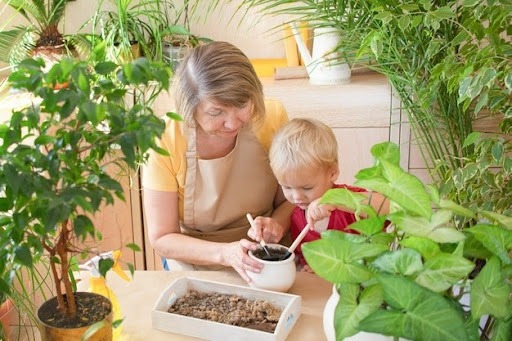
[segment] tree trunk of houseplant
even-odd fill
[[[70,318],[66,315],[58,311],[57,301],[56,297],[52,298],[41,305],[38,311],[38,318],[40,322],[41,341],[79,341],[83,338],[92,341],[110,341],[113,339],[112,310],[112,304],[107,298],[99,294],[84,292],[76,292],[75,297],[77,305],[77,312],[75,318]]]

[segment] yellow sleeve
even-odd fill
[[[260,126],[255,130],[255,134],[261,143],[268,152],[274,135],[280,127],[282,127],[285,123],[289,121],[287,113],[283,105],[279,100],[271,99],[266,99],[265,101],[266,113],[264,121],[261,126]]]
[[[158,142],[159,146],[167,151],[170,155],[162,155],[152,151],[149,153],[149,157],[146,163],[142,168],[142,184],[143,188],[160,191],[170,191],[183,193],[183,187],[185,183],[186,161],[185,157],[187,144],[186,137],[183,135],[181,126],[182,122],[167,118],[166,128],[161,138]]]

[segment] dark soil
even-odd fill
[[[191,290],[185,295],[179,298],[168,310],[168,312],[177,314],[216,322],[258,330],[271,333],[274,332],[282,312],[282,309],[276,307],[268,301],[260,300],[249,300],[240,296],[215,293],[208,293]]]
[[[39,319],[48,325],[59,328],[78,328],[91,325],[104,319],[111,313],[112,309],[111,303],[107,298],[100,295],[88,293],[89,292],[76,292],[75,295],[77,307],[77,312],[74,318],[71,318],[59,311],[57,305],[58,305],[56,297],[53,298],[47,301],[39,308],[38,315]]]
[[[268,251],[268,255],[267,252],[262,248],[258,249],[252,253],[257,258],[267,261],[281,261],[286,259],[290,257],[292,255],[290,254],[287,255],[288,250],[287,249],[277,248],[267,246],[266,248]]]

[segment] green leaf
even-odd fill
[[[382,286],[385,302],[390,305],[386,310],[380,309],[366,317],[359,325],[360,330],[392,336],[402,337],[412,340],[434,340],[455,341],[466,340],[467,336],[462,315],[449,301],[442,296],[418,285],[409,279],[398,276],[388,275],[378,275],[378,279]]]
[[[450,211],[457,215],[473,219],[475,218],[475,215],[473,211],[462,206],[457,204],[451,200],[441,199],[439,202],[439,207]]]
[[[345,188],[337,188],[333,189],[329,189],[323,194],[320,202],[323,204],[330,204],[334,205],[343,206],[349,209],[356,211],[362,210],[363,203],[368,202],[368,197],[360,193],[354,192],[349,190]]]
[[[495,324],[493,330],[493,336],[491,340],[494,341],[508,341],[512,339],[512,319],[506,320],[502,319],[498,319],[494,322]]]
[[[141,249],[137,244],[131,243],[129,243],[125,245],[125,246],[135,252],[137,252],[141,251]]]
[[[382,272],[393,274],[400,274],[406,276],[410,276],[422,270],[423,265],[420,253],[414,250],[410,249],[399,249],[399,250],[387,252],[378,257],[372,264],[378,268]]]
[[[361,290],[358,284],[344,284],[346,283],[337,285],[337,289],[341,294],[335,310],[334,324],[337,338],[344,338],[355,334],[359,331],[358,326],[361,320],[379,308],[383,301],[382,288],[378,285],[372,285]]]
[[[501,158],[502,159],[504,151],[504,147],[502,142],[498,142],[493,145],[491,152],[493,158],[496,162],[500,162]]]
[[[475,238],[479,241],[490,251],[495,255],[505,264],[512,264],[512,260],[508,254],[512,247],[512,230],[506,230],[498,226],[483,224],[478,224],[465,230],[473,234]]]
[[[445,253],[439,253],[427,261],[425,263],[422,271],[418,275],[416,279],[417,283],[436,292],[441,292],[446,290],[454,284],[467,277],[474,268],[475,267],[474,263],[461,256]]]
[[[106,75],[112,72],[118,67],[115,63],[108,61],[105,62],[101,62],[97,64],[96,63],[95,70],[96,72],[102,75]]]
[[[406,172],[398,166],[383,159],[378,159],[384,178],[362,179],[356,180],[355,185],[380,193],[399,205],[405,210],[427,218],[431,217],[432,211],[429,198],[424,186],[418,178]]]
[[[374,158],[378,160],[385,160],[395,165],[400,166],[400,150],[398,146],[394,143],[390,142],[384,142],[373,145],[371,149],[371,153]]]
[[[454,18],[456,16],[452,9],[450,7],[444,6],[445,7],[440,7],[440,8],[436,10],[431,13],[433,17],[439,18],[442,19]]]
[[[472,7],[482,2],[479,0],[463,0],[462,4],[463,4],[464,7]]]
[[[15,260],[19,263],[27,267],[31,268],[33,265],[32,253],[31,253],[29,248],[27,246],[23,245],[19,245],[14,248],[15,254]]]
[[[463,145],[463,149],[464,148],[475,143],[476,141],[480,139],[481,133],[479,132],[471,132],[466,138],[464,141]]]
[[[168,112],[167,111],[166,116],[174,120],[179,121],[183,121],[183,118],[178,114],[174,112]]]
[[[418,251],[425,260],[429,260],[436,255],[441,252],[439,245],[435,242],[428,238],[411,236],[404,239],[400,241],[400,244],[404,246]]]
[[[375,216],[377,217],[362,219],[353,223],[348,226],[348,228],[355,230],[366,236],[371,236],[376,234],[382,232],[387,218],[380,216]]]
[[[100,258],[98,265],[99,269],[98,269],[100,274],[102,277],[106,277],[108,271],[113,267],[115,262],[114,261],[112,258],[106,257],[108,258]]]
[[[359,262],[361,259],[375,257],[388,249],[387,245],[378,245],[355,243],[340,239],[331,238],[325,239],[323,238],[312,242],[306,243],[302,246],[302,251],[307,262],[317,275],[333,283],[347,282],[348,283],[360,283],[364,282],[370,278],[371,274],[367,268]],[[341,233],[343,232],[335,231]]]
[[[465,239],[465,235],[453,227],[442,227],[442,222],[440,225],[439,221],[430,221],[422,217],[412,217],[402,212],[398,212],[390,215],[388,219],[396,225],[401,230],[412,236],[428,238],[439,243],[456,243]],[[444,213],[437,211],[433,217],[439,217]]]
[[[497,213],[483,210],[481,210],[480,213],[482,216],[490,220],[491,221],[499,223],[501,226],[508,230],[512,230],[512,217],[505,216]]]
[[[497,256],[489,259],[478,275],[473,281],[470,292],[470,302],[473,318],[478,319],[482,316],[489,314],[498,317],[504,317],[507,313],[507,307],[510,303],[510,298],[511,286],[507,284],[501,273],[501,264]]]

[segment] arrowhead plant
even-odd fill
[[[474,340],[489,336],[487,330],[479,332],[480,321],[490,319],[493,326],[490,338],[494,340],[511,340],[512,333],[512,219],[496,213],[475,209],[467,209],[441,197],[434,186],[426,186],[415,176],[404,171],[399,165],[399,147],[389,141],[372,147],[372,153],[376,161],[373,167],[361,170],[357,175],[355,185],[384,195],[390,202],[392,210],[389,214],[379,214],[364,196],[356,197],[344,189],[331,189],[323,195],[322,202],[341,205],[367,214],[349,227],[361,233],[355,236],[332,230],[323,231],[321,239],[303,245],[304,256],[315,273],[333,283],[341,295],[336,308],[334,324],[338,341],[362,330],[412,340]],[[458,223],[461,219],[474,223],[462,228]],[[389,224],[386,231],[382,229],[387,220]]]

